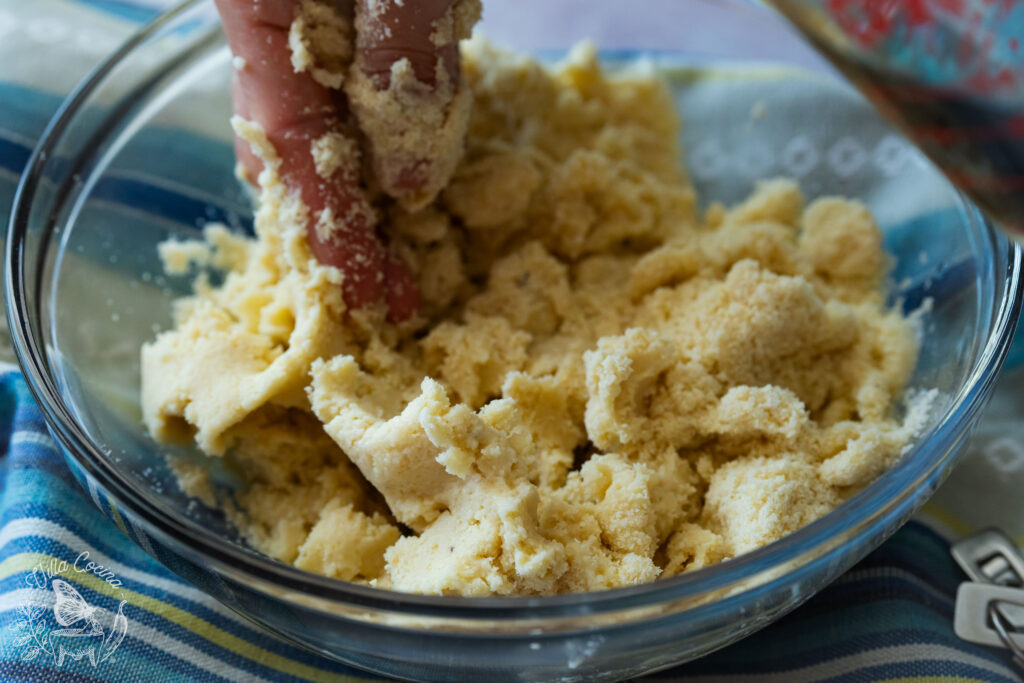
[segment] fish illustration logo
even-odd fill
[[[72,584],[60,578],[52,578],[51,585],[55,598],[52,612],[57,624],[62,628],[55,629],[49,628],[49,620],[45,618],[47,610],[37,607],[25,607],[20,609],[21,618],[15,625],[21,632],[14,641],[15,645],[24,647],[22,657],[23,661],[31,661],[44,654],[52,658],[57,667],[62,667],[68,659],[75,661],[86,660],[93,666],[105,661],[117,650],[127,633],[128,621],[123,612],[126,601],[121,601],[109,625],[104,629],[95,607],[89,604]]]

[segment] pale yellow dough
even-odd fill
[[[464,69],[472,106],[464,157],[438,201],[414,214],[381,201],[384,229],[417,272],[424,301],[422,325],[397,329],[372,312],[346,313],[336,270],[315,263],[304,238],[305,209],[278,183],[275,158],[256,125],[236,123],[266,161],[254,241],[211,230],[208,252],[191,245],[165,245],[164,258],[180,270],[189,259],[228,268],[225,283],[214,289],[200,279],[195,296],[178,301],[175,327],[142,348],[145,423],[157,439],[191,439],[208,455],[226,458],[247,486],[227,507],[252,543],[266,553],[311,571],[403,591],[468,595],[560,593],[634,584],[708,565],[767,544],[827,513],[892,464],[927,418],[927,401],[917,401],[901,422],[893,414],[916,359],[912,322],[883,305],[884,258],[878,229],[863,204],[834,197],[806,204],[795,183],[777,179],[760,184],[748,200],[730,209],[715,205],[701,218],[681,164],[677,117],[667,88],[654,77],[611,78],[602,73],[591,49],[581,49],[553,72],[473,42],[464,51]]]

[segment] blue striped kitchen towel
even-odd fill
[[[16,368],[8,365],[0,374],[0,644],[0,680],[9,681],[307,681],[363,681],[372,677],[280,642],[182,581],[138,548],[95,508],[70,474]],[[952,631],[955,588],[964,578],[950,558],[948,542],[927,526],[913,521],[873,554],[794,613],[752,637],[698,661],[653,676],[648,680],[739,681],[939,681],[1011,683],[1020,679],[1003,651],[963,643]],[[61,628],[61,617],[72,624],[75,628]]]
[[[92,503],[73,480],[15,366],[0,364],[0,639],[0,680],[7,681],[239,681],[368,680],[372,677],[283,643],[231,612],[169,572],[130,541]],[[929,524],[911,523],[868,558],[793,614],[750,638],[698,661],[645,680],[782,681],[1020,681],[1005,651],[966,644],[952,633],[954,594],[963,577],[948,555],[948,538],[988,523],[1002,524],[1019,539],[1024,529],[1024,514],[1012,473],[1024,469],[1018,392],[995,407],[977,450],[957,474],[962,480],[940,492],[930,509]],[[135,25],[154,15],[162,0],[35,0],[31,3],[0,0],[0,221],[5,223],[16,180],[51,112],[89,66],[116,46]],[[980,502],[969,496],[967,483],[993,493]],[[1024,374],[1009,384],[1024,389]]]

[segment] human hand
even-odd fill
[[[236,114],[261,126],[280,159],[279,173],[287,187],[298,194],[309,210],[308,237],[314,255],[322,263],[339,268],[344,274],[343,291],[346,304],[353,309],[385,302],[390,320],[400,323],[417,312],[420,297],[410,269],[375,234],[376,215],[361,182],[358,146],[350,123],[353,110],[368,141],[375,173],[383,190],[411,210],[429,203],[448,180],[459,154],[468,110],[460,84],[458,40],[468,34],[479,15],[479,0],[215,0],[237,65],[232,96]],[[245,141],[237,140],[236,155],[250,179],[257,176],[263,165]],[[330,140],[334,149],[347,151],[340,163],[317,163],[312,148]]]

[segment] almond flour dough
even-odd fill
[[[581,48],[554,71],[473,42],[464,47],[464,68],[472,104],[464,155],[439,200],[414,214],[381,199],[385,229],[417,273],[424,300],[421,324],[395,328],[378,312],[344,310],[339,271],[316,263],[305,240],[305,207],[278,182],[276,156],[256,125],[235,121],[265,163],[254,241],[211,227],[204,244],[165,244],[164,260],[180,269],[193,260],[228,269],[221,287],[199,278],[194,295],[177,302],[175,327],[142,349],[142,397],[146,424],[157,440],[190,440],[211,457],[226,458],[247,487],[224,506],[257,549],[306,570],[402,591],[473,596],[587,591],[640,583],[719,562],[774,541],[829,512],[891,465],[926,419],[927,396],[912,402],[901,422],[892,411],[916,361],[913,322],[883,304],[885,261],[878,228],[863,204],[835,197],[806,203],[793,181],[764,181],[741,205],[696,213],[694,192],[681,169],[677,119],[667,87],[653,76],[611,77],[602,72],[591,48]],[[182,483],[201,488],[193,471]]]

